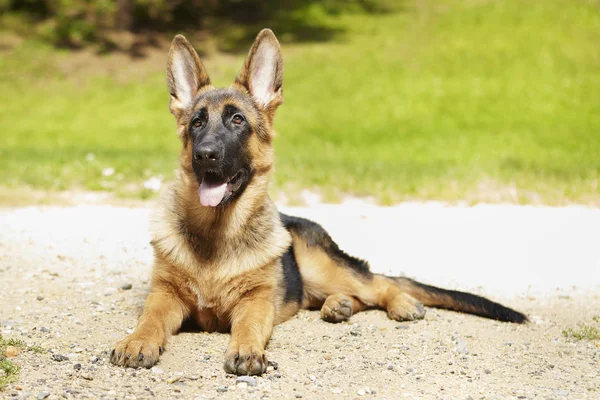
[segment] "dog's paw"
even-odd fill
[[[110,362],[115,365],[134,368],[141,367],[150,368],[158,362],[159,356],[163,350],[162,346],[158,343],[149,339],[136,336],[135,333],[126,337],[115,345],[115,348],[111,351]]]
[[[423,304],[408,294],[403,293],[396,296],[387,306],[387,313],[389,318],[398,321],[410,321],[424,318],[426,311]]]
[[[335,323],[346,321],[353,315],[352,300],[348,296],[341,294],[336,294],[328,297],[325,301],[321,309],[321,318],[325,321]]]
[[[267,359],[262,348],[250,346],[234,346],[230,345],[225,357],[224,368],[226,372],[238,375],[261,375],[266,371],[267,365]]]

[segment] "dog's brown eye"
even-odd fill
[[[200,119],[196,119],[193,123],[193,127],[198,128],[202,125],[202,121]]]
[[[239,114],[235,114],[232,119],[232,122],[238,125],[240,125],[244,120],[244,118]]]

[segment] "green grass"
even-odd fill
[[[20,367],[4,357],[6,348],[7,346],[22,347],[26,344],[20,340],[12,339],[5,340],[0,333],[0,372],[0,391],[4,390],[8,384],[15,382],[18,378]]]
[[[43,353],[46,351],[41,345],[27,345],[26,341],[12,338],[8,339],[4,339],[0,333],[0,370],[3,371],[0,375],[0,391],[4,390],[8,384],[16,382],[18,379],[20,367],[12,361],[5,358],[6,347],[9,346],[15,347],[23,351],[30,351],[37,354]]]
[[[0,355],[4,354],[7,346],[10,346],[18,348],[21,350],[35,352],[33,353],[40,354],[46,351],[42,346],[38,345],[28,345],[25,341],[18,339],[11,338],[9,339],[4,339],[0,333]]]
[[[25,342],[21,340],[12,338],[7,340],[4,340],[0,334],[0,348],[5,348],[6,346],[10,346],[20,348],[24,348],[27,346]]]
[[[316,5],[306,15],[323,20],[339,33],[330,41],[310,43],[283,43],[285,62],[285,101],[277,116],[275,189],[294,192],[303,187],[320,191],[329,199],[344,193],[373,196],[384,204],[407,199],[529,202],[556,204],[572,202],[598,204],[600,189],[600,5],[599,1],[543,0],[469,1],[448,0],[407,2],[395,12],[370,15],[356,14],[324,15]],[[167,108],[168,98],[161,65],[121,78],[123,66],[114,73],[64,73],[55,65],[68,64],[71,56],[27,40],[0,60],[0,186],[62,190],[76,188],[113,191],[119,195],[145,197],[153,195],[141,184],[152,175],[171,180],[177,161],[179,143]],[[234,78],[244,56],[213,55],[205,60],[214,83],[225,86]],[[102,170],[111,167],[115,173],[104,177]]]
[[[34,345],[30,346],[27,346],[27,350],[37,354],[42,354],[46,352],[46,349],[39,345]]]
[[[562,331],[563,335],[568,338],[574,338],[578,340],[600,340],[600,331],[596,327],[587,324],[581,323],[575,328],[567,328]]]
[[[20,367],[9,360],[5,359],[0,360],[0,370],[4,372],[0,376],[0,391],[4,390],[8,384],[16,382],[18,379]]]

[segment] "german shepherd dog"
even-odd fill
[[[231,332],[231,338],[225,354],[224,368],[229,373],[243,375],[263,374],[266,369],[265,347],[275,326],[294,316],[300,308],[320,309],[322,319],[329,322],[347,321],[353,314],[368,308],[384,309],[390,319],[401,321],[421,319],[425,316],[424,305],[464,312],[504,321],[522,323],[527,320],[525,315],[484,298],[471,294],[428,286],[406,278],[394,278],[372,273],[367,262],[345,254],[318,223],[279,213],[267,192],[274,161],[273,146],[273,121],[277,107],[282,104],[283,64],[279,43],[272,31],[265,29],[259,33],[234,83],[228,88],[214,88],[196,52],[183,36],[176,35],[168,53],[167,80],[170,96],[170,110],[176,120],[178,134],[181,141],[180,166],[176,180],[163,195],[151,225],[154,260],[151,289],[135,331],[116,344],[111,356],[112,364],[129,367],[150,367],[157,363],[170,335],[177,332],[184,320],[193,319],[205,331]]]

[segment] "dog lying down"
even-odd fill
[[[525,315],[480,296],[428,286],[406,278],[394,278],[371,273],[368,263],[342,251],[323,228],[315,222],[279,213],[268,194],[269,181],[273,168],[273,122],[276,110],[283,101],[283,61],[279,43],[272,31],[265,29],[259,33],[234,83],[225,89],[211,86],[209,77],[194,48],[180,34],[174,38],[168,55],[167,82],[170,95],[170,111],[174,115],[181,144],[180,166],[176,180],[163,195],[152,225],[154,260],[150,293],[135,331],[116,344],[111,356],[112,364],[129,367],[151,367],[158,361],[170,335],[178,330],[185,319],[194,319],[204,331],[232,332],[223,367],[230,373],[244,375],[262,374],[267,368],[265,348],[274,326],[292,317],[302,308],[320,308],[322,320],[333,322],[346,321],[354,314],[368,308],[384,309],[391,319],[399,321],[423,319],[426,306],[448,309],[509,322],[524,323],[527,319]]]

